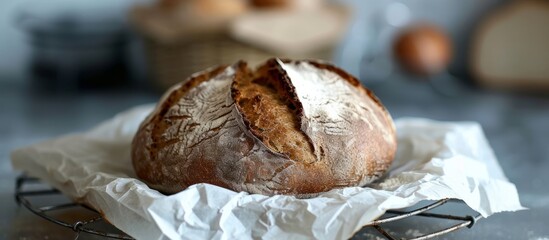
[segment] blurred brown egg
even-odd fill
[[[393,47],[395,56],[400,65],[407,71],[413,74],[425,76],[439,73],[445,70],[451,58],[452,52],[452,45],[450,39],[437,27],[430,25],[420,25],[406,29],[399,35],[397,37]]]

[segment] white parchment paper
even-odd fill
[[[140,123],[152,109],[152,104],[128,110],[103,123],[88,132],[65,136],[16,150],[12,154],[12,163],[15,169],[25,171],[28,175],[41,178],[74,199],[86,202],[104,214],[111,223],[137,239],[285,239],[307,238],[314,239],[347,239],[362,226],[383,214],[386,210],[411,206],[423,200],[436,200],[444,198],[462,199],[468,206],[486,217],[501,211],[514,211],[522,209],[515,186],[506,179],[479,125],[471,122],[448,123],[412,118],[397,120],[398,150],[396,158],[386,177],[368,188],[353,187],[333,190],[311,199],[299,199],[289,196],[267,196],[236,192],[208,184],[196,184],[177,194],[167,196],[149,188],[135,177],[130,158],[130,142]]]

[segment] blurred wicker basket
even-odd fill
[[[145,42],[147,57],[152,71],[151,73],[155,83],[160,88],[165,89],[185,79],[189,76],[194,73],[216,65],[225,64],[232,64],[239,60],[244,60],[253,66],[271,57],[292,58],[308,58],[323,59],[327,60],[331,59],[332,48],[328,48],[306,54],[307,55],[299,54],[292,56],[287,54],[281,55],[269,52],[237,41],[226,35],[218,35],[216,36],[205,36],[189,41],[181,42],[165,43],[156,41],[150,38],[146,38]]]
[[[312,51],[288,51],[284,53],[264,47],[256,47],[252,44],[237,40],[231,36],[228,21],[216,26],[199,24],[191,28],[177,24],[178,19],[164,15],[158,9],[140,8],[133,12],[133,22],[143,37],[147,56],[147,60],[150,66],[152,80],[155,86],[165,89],[185,79],[194,73],[216,65],[234,63],[239,60],[244,60],[253,66],[271,57],[292,58],[312,58],[330,60],[334,44],[326,44],[322,47],[316,48]]]

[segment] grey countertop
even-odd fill
[[[549,96],[533,96],[490,92],[467,88],[457,97],[449,97],[438,94],[426,83],[396,80],[371,86],[395,118],[407,116],[422,117],[447,121],[476,121],[481,124],[508,178],[517,186],[523,205],[531,209],[526,211],[499,213],[480,221],[472,229],[466,229],[445,235],[440,239],[530,239],[534,240],[549,239],[549,230],[546,226],[549,221],[549,175],[545,173],[549,170]],[[91,92],[76,94],[53,95],[32,93],[23,86],[0,86],[0,203],[0,239],[53,239],[75,237],[71,231],[49,223],[33,215],[15,203],[13,193],[15,177],[20,174],[12,170],[9,158],[10,151],[16,148],[68,133],[86,130],[119,112],[135,105],[157,101],[158,95],[139,91],[127,91]],[[405,237],[414,236],[432,231],[440,221],[435,223],[424,220],[414,220],[388,226],[390,231],[403,232]],[[355,239],[376,238],[373,232],[364,230],[356,234]],[[461,208],[449,206],[447,211],[462,212]]]

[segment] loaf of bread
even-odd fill
[[[250,69],[245,62],[241,61],[231,66],[216,67],[195,74],[185,81],[171,88],[162,98],[155,109],[141,125],[132,142],[132,160],[137,176],[153,188],[165,193],[176,193],[196,183],[207,183],[238,191],[268,195],[282,194],[300,197],[311,197],[335,188],[365,185],[380,177],[390,165],[396,150],[396,140],[394,124],[389,114],[377,98],[356,79],[337,67],[314,61],[295,61],[271,59],[254,70]]]
[[[473,75],[482,86],[498,89],[505,89],[518,91],[549,92],[549,1],[523,0],[525,1],[511,1],[503,7],[498,9],[488,16],[480,25],[473,40],[473,46],[470,63]]]

